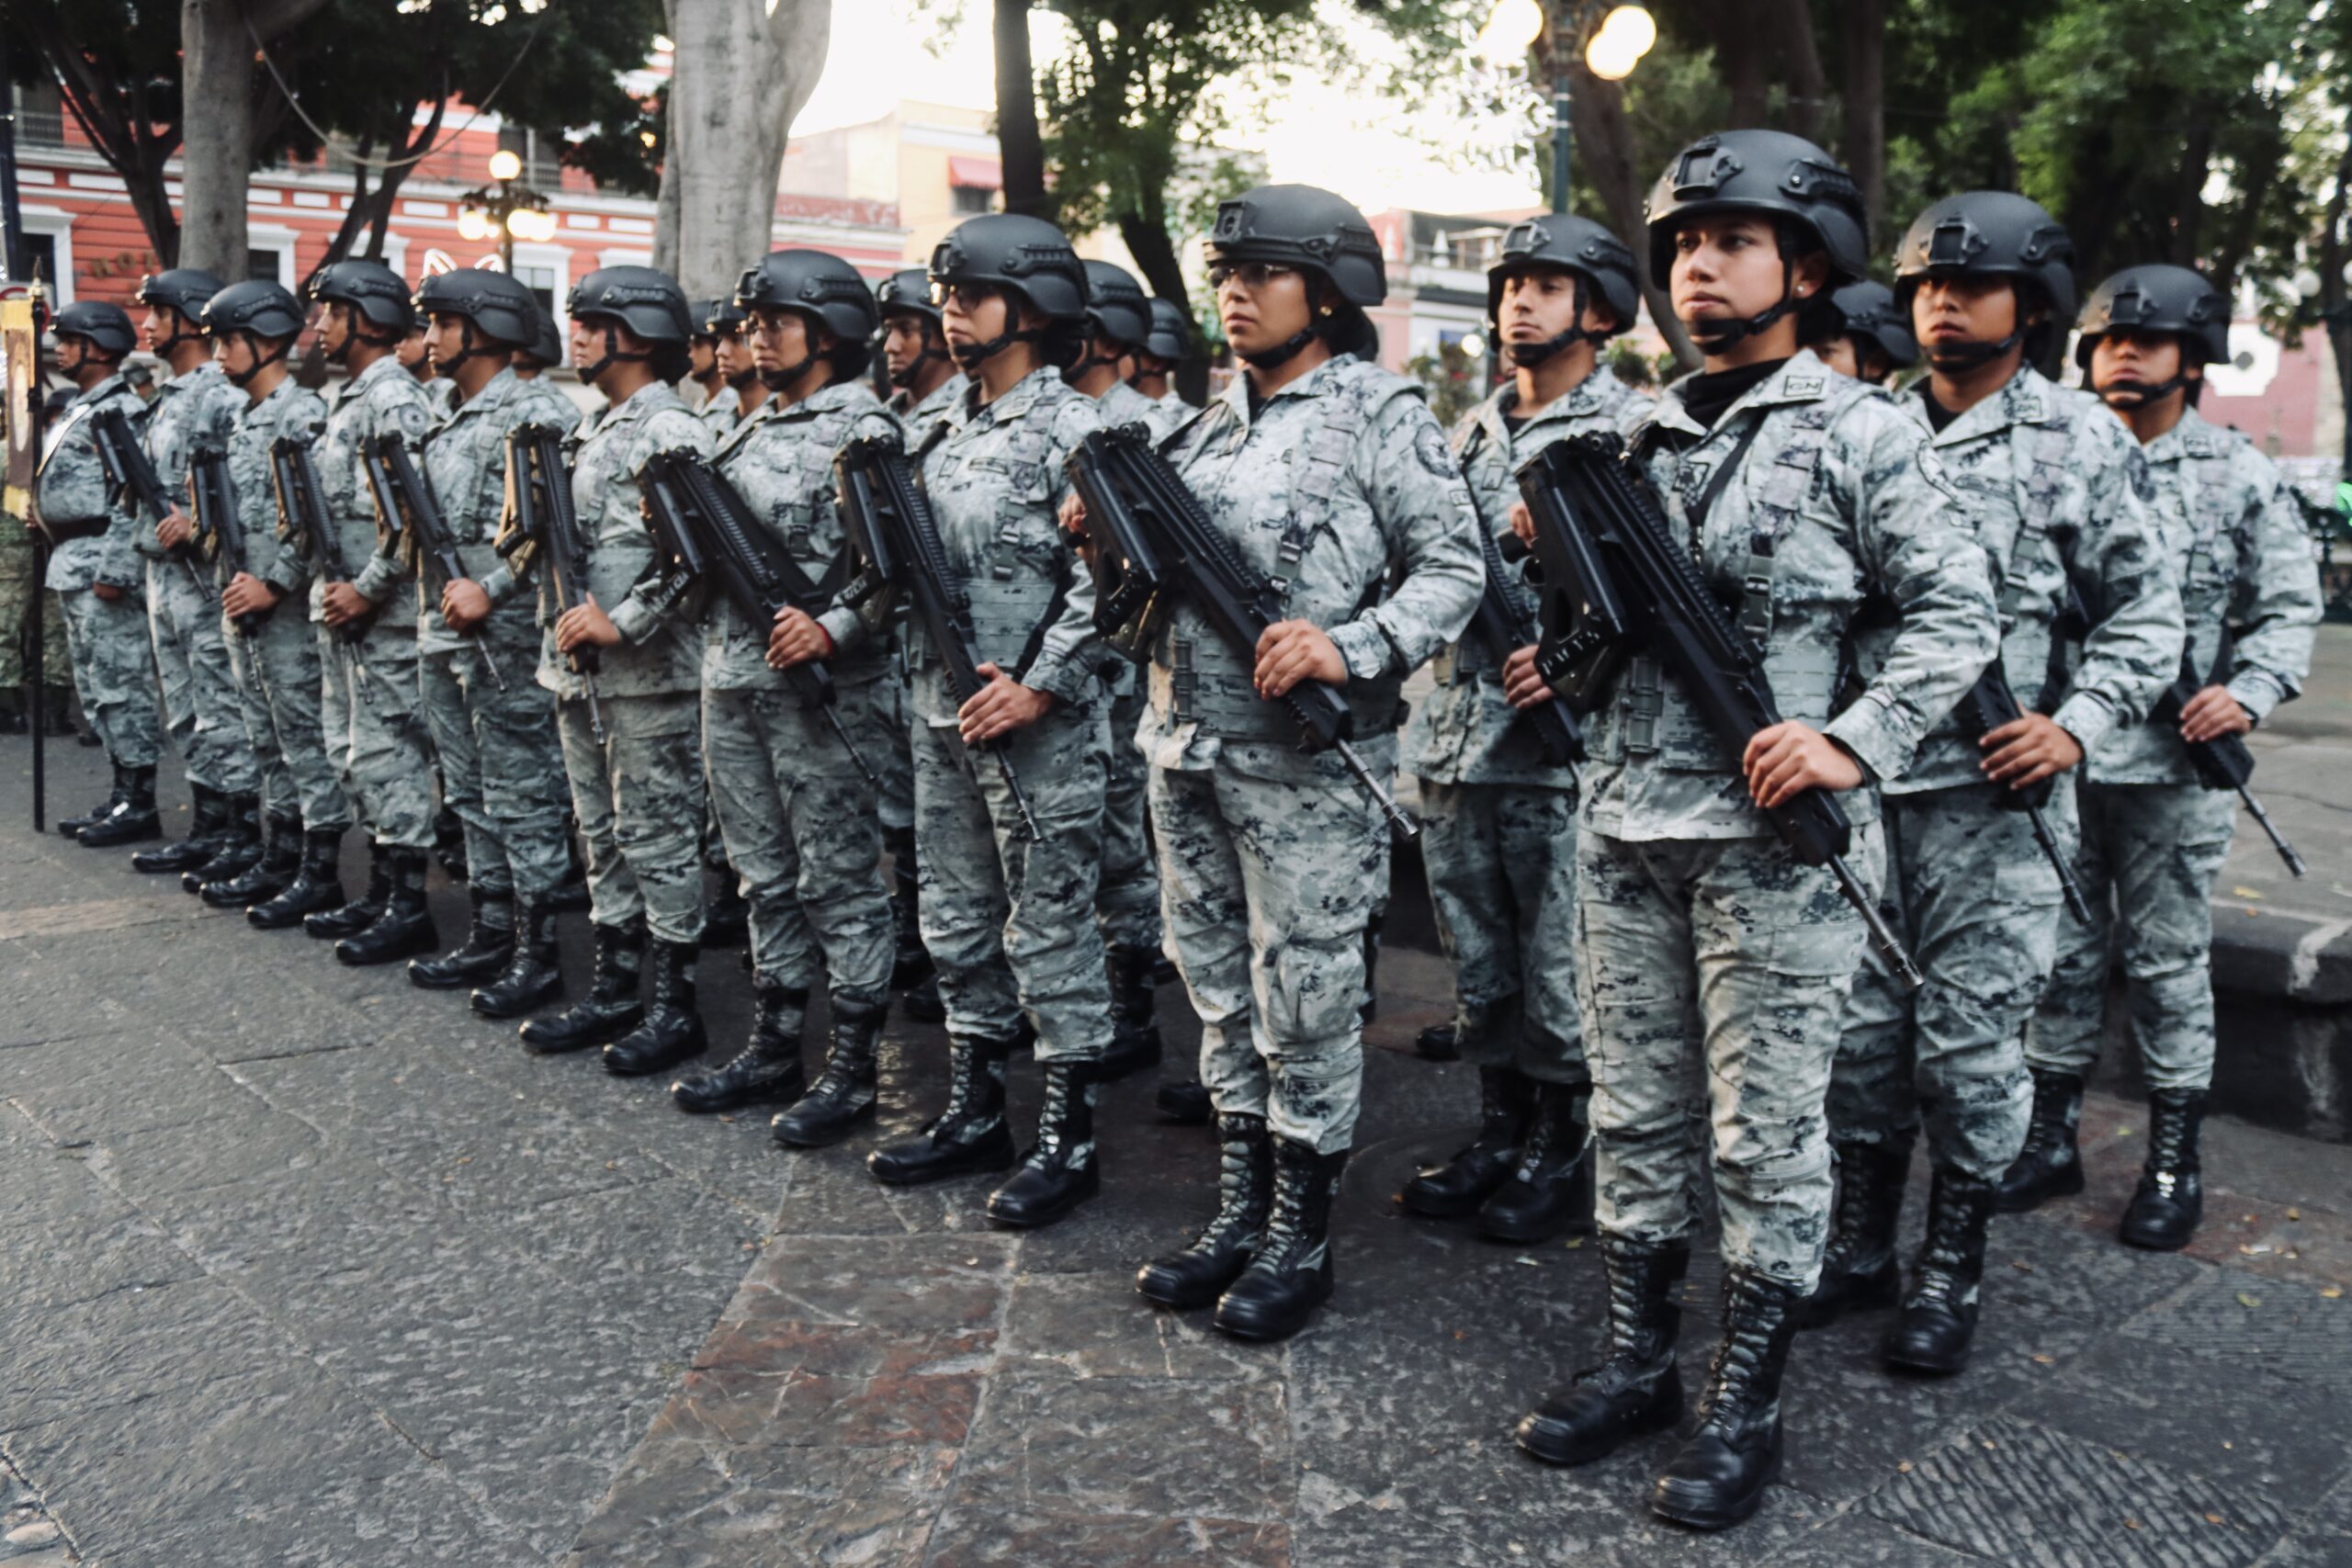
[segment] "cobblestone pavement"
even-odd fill
[[[1589,1359],[1601,1291],[1588,1247],[1516,1251],[1393,1216],[1388,1198],[1417,1156],[1451,1148],[1472,1112],[1472,1075],[1412,1060],[1411,1034],[1443,1009],[1440,965],[1409,950],[1386,960],[1363,1146],[1340,1203],[1338,1298],[1314,1328],[1285,1347],[1244,1347],[1138,1303],[1132,1268],[1201,1217],[1214,1161],[1202,1133],[1156,1124],[1146,1078],[1107,1095],[1104,1198],[1053,1231],[1013,1237],[979,1223],[979,1185],[886,1192],[863,1175],[865,1140],[809,1157],[773,1150],[761,1117],[689,1120],[652,1083],[609,1080],[590,1058],[531,1059],[453,998],[340,967],[300,933],[262,935],[124,864],[28,827],[22,739],[0,745],[0,1562],[169,1568],[854,1564],[1906,1564],[2352,1565],[2352,1151],[2222,1121],[2211,1128],[2209,1224],[2189,1255],[2136,1255],[2111,1239],[2143,1131],[2129,1101],[2098,1099],[2085,1125],[2094,1182],[2084,1198],[1996,1225],[1979,1360],[1951,1382],[1894,1382],[1875,1368],[1871,1320],[1802,1339],[1790,1379],[1788,1483],[1748,1527],[1711,1539],[1662,1527],[1641,1506],[1663,1437],[1582,1472],[1548,1472],[1512,1451],[1510,1424],[1540,1388]],[[934,1031],[892,1026],[883,1132],[915,1123],[943,1054]],[[740,1033],[749,991],[723,953],[706,963],[714,1034]],[[53,809],[96,793],[94,752],[54,748]],[[1712,1321],[1715,1270],[1693,1279],[1694,1328]],[[564,922],[574,983],[585,970],[581,919]],[[1192,1044],[1174,996],[1162,1011],[1173,1043]],[[1022,1064],[1014,1097],[1027,1117],[1038,1085]]]

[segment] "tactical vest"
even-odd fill
[[[2181,563],[2180,588],[2190,657],[2201,672],[2211,671],[2245,550],[2242,538],[2222,538],[2223,524],[2243,516],[2244,507],[2231,505],[2237,486],[2225,435],[2200,430],[2184,440],[2184,457],[2180,465],[2180,500],[2188,533]]]
[[[995,531],[981,557],[984,567],[966,581],[976,648],[983,660],[994,662],[1018,681],[1025,676],[1050,623],[1059,616],[1067,596],[1067,572],[1074,558],[1061,543],[1061,530],[1053,514],[1050,457],[1052,427],[1062,402],[1050,388],[1035,397],[1012,433],[1002,484],[995,498]],[[950,435],[952,427],[942,422],[933,425],[912,457],[919,472],[928,455]],[[919,666],[929,655],[922,627],[911,619],[907,623],[910,660]]]

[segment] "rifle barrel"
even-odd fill
[[[2290,840],[2276,825],[2264,807],[2246,784],[2236,785],[2236,793],[2266,833],[2293,876],[2301,878],[2307,874],[2307,865]]]
[[[1906,989],[1917,990],[1924,987],[1924,977],[1909,954],[1885,922],[1874,900],[1870,897],[1842,855],[1832,854],[1826,863],[1838,880],[1844,897],[1861,915],[1871,940]]]

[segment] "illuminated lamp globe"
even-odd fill
[[[502,182],[512,181],[519,177],[522,171],[522,163],[518,154],[508,149],[501,149],[492,154],[489,161],[489,171],[492,178]]]

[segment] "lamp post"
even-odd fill
[[[1605,0],[1552,0],[1548,8],[1543,0],[1498,0],[1476,39],[1479,54],[1498,66],[1522,62],[1541,40],[1552,75],[1552,211],[1568,213],[1572,150],[1570,58],[1580,38],[1587,69],[1600,81],[1624,80],[1657,40],[1656,21],[1642,5],[1619,5],[1604,9]]]
[[[2321,325],[2327,335],[2335,367],[2345,412],[2341,478],[2352,482],[2352,355],[2346,355],[2352,348],[2352,263],[2346,263],[2340,275],[2344,288],[2338,290],[2338,302],[2331,306],[2322,302],[2327,290],[2324,278],[2309,266],[2296,272],[2291,284],[2301,304],[2299,318]]]
[[[547,197],[521,180],[522,161],[514,152],[503,148],[492,155],[488,166],[492,183],[468,192],[462,197],[458,227],[462,239],[474,243],[497,236],[503,269],[511,276],[514,271],[514,243],[517,238],[539,243],[552,238],[557,226]]]

